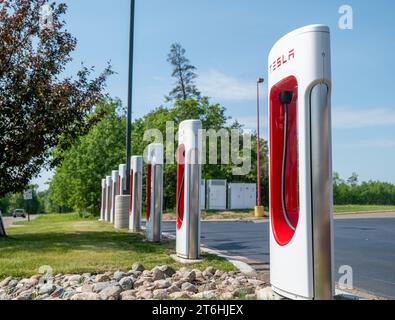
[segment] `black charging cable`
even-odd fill
[[[288,142],[289,115],[289,106],[293,99],[293,91],[281,91],[279,99],[284,108],[284,148],[283,152],[282,173],[282,181],[281,196],[282,206],[284,217],[288,226],[294,231],[296,231],[296,229],[291,222],[287,209],[286,202],[286,186],[287,164]]]

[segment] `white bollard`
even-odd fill
[[[127,185],[127,178],[126,174],[127,167],[126,169],[126,164],[123,164],[119,165],[119,182],[118,186],[119,190],[119,195],[126,195],[125,192],[127,188],[126,183]]]
[[[105,217],[105,221],[110,222],[112,202],[112,178],[111,176],[107,176],[106,179],[106,198]]]
[[[119,194],[118,189],[119,181],[119,173],[117,170],[113,170],[115,171],[112,171],[112,189],[111,204],[110,221],[113,225],[114,224],[115,214],[115,199],[118,194]]]
[[[130,231],[135,232],[139,232],[141,229],[142,202],[142,183],[143,161],[143,156],[133,156],[131,159],[130,187],[130,220],[129,227]]]
[[[200,256],[200,195],[201,173],[201,151],[202,147],[201,134],[202,124],[200,120],[189,120],[181,123],[179,130],[178,164],[177,169],[177,188],[176,211],[176,251],[178,257],[191,260],[197,260]]]
[[[147,185],[147,239],[151,242],[160,242],[162,237],[162,219],[163,197],[163,169],[164,149],[163,144],[152,144],[148,146],[148,162]]]
[[[105,219],[106,201],[106,179],[102,179],[102,185],[101,183],[102,188],[101,193],[101,205],[100,216],[100,220],[98,221],[104,221]]]

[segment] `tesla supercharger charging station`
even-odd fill
[[[106,179],[106,202],[105,217],[105,221],[110,222],[111,211],[112,203],[111,205],[112,193],[112,178],[111,176],[107,176]]]
[[[101,184],[102,188],[101,195],[101,205],[100,220],[98,221],[105,221],[106,202],[106,179],[102,179],[102,183]]]
[[[163,144],[152,144],[148,146],[147,190],[147,210],[146,214],[147,222],[146,226],[147,230],[147,239],[151,242],[161,242],[162,224],[163,192],[163,180],[164,148]]]
[[[127,172],[127,168],[125,164],[121,164],[120,166],[119,164],[119,169],[118,188],[118,194],[121,195],[125,195],[124,192],[126,191],[127,187],[126,188],[127,180],[127,175],[126,177]]]
[[[332,299],[334,295],[333,252],[333,214],[331,123],[331,68],[330,31],[328,27],[320,25],[312,25],[294,31],[279,40],[269,54],[269,105],[270,177],[270,250],[271,284],[276,293],[292,299]]]
[[[202,124],[200,120],[189,120],[181,123],[179,129],[179,139],[177,173],[177,187],[176,210],[176,248],[177,256],[186,259],[195,260],[200,257],[200,193],[201,171],[201,151],[202,147],[201,134]]]
[[[118,170],[114,170],[113,172],[112,170],[112,186],[111,202],[110,222],[113,223],[114,223],[115,217],[115,199],[116,197],[119,193],[118,189],[119,181],[119,174]]]
[[[143,156],[133,156],[131,159],[130,185],[130,194],[129,225],[129,230],[133,232],[139,232],[141,229],[142,202],[142,185],[143,163]]]

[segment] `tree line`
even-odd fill
[[[359,183],[357,174],[353,173],[351,177],[345,181],[341,179],[338,173],[334,173],[334,191],[333,189],[334,196],[334,203],[338,205],[358,204],[359,205],[395,205],[395,185],[390,183],[377,181],[371,181]]]

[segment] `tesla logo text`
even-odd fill
[[[280,68],[284,65],[291,60],[295,58],[295,50],[293,49],[288,52],[289,53],[284,54],[276,59],[270,66],[270,73]]]

